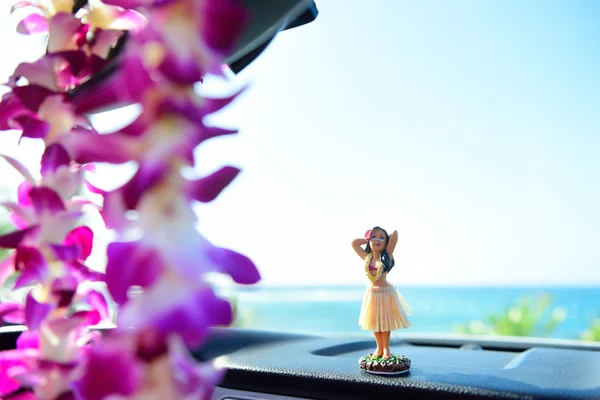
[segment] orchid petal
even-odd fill
[[[29,192],[32,202],[32,204],[38,215],[43,215],[41,214],[48,213],[53,214],[58,212],[65,211],[66,209],[63,202],[58,194],[53,190],[49,188],[45,187],[33,187]]]
[[[11,394],[21,388],[21,383],[17,380],[16,380],[10,370],[18,369],[29,370],[28,366],[25,359],[23,350],[8,350],[0,353],[0,398],[5,399]]]
[[[91,113],[100,111],[107,107],[113,108],[141,102],[149,89],[157,84],[137,54],[130,54],[121,59],[120,69],[109,78],[93,86],[89,87],[84,91],[77,92],[72,95],[72,104],[75,105],[77,113]]]
[[[121,77],[124,91],[122,96],[128,99],[135,101],[142,100],[143,96],[155,83],[150,73],[139,56],[132,55],[124,58],[122,66],[122,75]]]
[[[74,296],[76,292],[78,284],[78,280],[72,275],[67,275],[67,276],[60,278],[54,280],[51,287],[51,293],[55,296],[55,300],[58,307],[68,307],[72,302]]]
[[[78,261],[74,261],[69,263],[69,267],[70,266],[75,277],[81,281],[99,282],[100,281],[104,282],[106,277],[104,273],[96,271],[90,268],[84,264]]]
[[[121,308],[117,316],[117,325],[121,327],[141,329],[152,329],[162,338],[166,339],[171,334],[178,334],[191,346],[197,346],[206,336],[210,325],[226,325],[232,322],[232,312],[230,304],[226,301],[216,296],[213,290],[209,287],[186,281],[182,278],[176,279],[162,279],[157,281],[155,285],[150,287],[140,296],[133,298]]]
[[[31,293],[28,293],[25,303],[25,320],[27,327],[31,330],[38,330],[42,322],[48,315],[52,311],[53,307],[52,305],[38,302]]]
[[[0,203],[3,206],[7,209],[11,211],[9,218],[17,228],[23,230],[32,225],[38,224],[38,219],[35,214],[35,210],[26,203],[29,201],[25,200],[25,205],[17,204],[12,202],[8,202]]]
[[[160,163],[153,164],[147,163],[140,166],[140,167],[133,177],[122,187],[118,191],[122,194],[126,207],[131,210],[135,209],[144,193],[159,183],[166,174],[166,166],[159,162]]]
[[[107,5],[115,6],[127,9],[131,9],[141,7],[151,6],[157,3],[167,3],[171,0],[103,0],[102,2]]]
[[[4,235],[0,236],[0,248],[16,249],[20,244],[21,242],[27,235],[32,233],[39,229],[39,226],[32,226],[18,231],[14,231]]]
[[[222,55],[229,55],[235,43],[245,28],[247,20],[248,14],[246,10],[238,1],[232,0],[209,0],[204,2],[202,11],[205,23],[201,25],[202,37],[208,47]]]
[[[238,130],[232,129],[225,129],[217,127],[208,127],[204,126],[202,130],[202,136],[201,141],[204,141],[209,139],[226,135],[230,135],[238,133]]]
[[[107,195],[108,192],[97,187],[89,182],[85,182],[87,189],[92,193],[97,194],[103,196],[103,197]]]
[[[17,349],[39,349],[39,336],[38,332],[34,332],[30,330],[26,330],[20,334],[17,340]]]
[[[63,200],[67,200],[72,204],[78,203],[85,204],[92,204],[89,200],[75,197],[78,191],[81,187],[84,181],[83,170],[78,166],[72,167],[68,165],[63,165],[58,167],[56,171],[50,172],[43,177],[43,185],[55,190]]]
[[[119,164],[131,161],[134,144],[130,138],[117,134],[112,134],[100,135],[96,133],[85,130],[80,130],[60,138],[60,141],[70,152],[75,161],[83,164],[91,162],[107,162],[113,164]]]
[[[56,95],[54,94],[56,93],[52,90],[40,85],[32,84],[31,81],[34,77],[27,77],[28,81],[30,81],[30,84],[26,86],[19,86],[12,88],[12,92],[22,103],[26,108],[33,112],[37,112],[42,103],[50,96]]]
[[[33,181],[26,181],[21,183],[18,187],[17,195],[18,203],[19,205],[27,207],[32,205],[31,200],[29,196],[29,191],[31,190]]]
[[[91,349],[85,365],[85,372],[80,380],[74,383],[75,388],[80,398],[88,400],[100,400],[117,395],[129,396],[135,393],[143,381],[143,367],[135,357],[134,348],[128,342],[107,339]]]
[[[18,214],[14,212],[13,212],[9,215],[9,219],[17,229],[24,229],[28,226],[28,222]]]
[[[165,166],[159,163],[153,165],[148,163],[142,165],[131,179],[125,185],[118,189],[104,194],[104,206],[102,214],[106,226],[112,229],[122,230],[127,226],[129,221],[125,217],[125,213],[136,208],[144,193],[158,183],[167,172]]]
[[[51,244],[50,246],[56,258],[63,261],[68,262],[74,261],[80,259],[86,260],[91,253],[93,245],[93,231],[88,227],[83,226],[76,228],[69,233],[66,238],[63,245],[55,245]]]
[[[73,261],[78,259],[80,251],[80,249],[77,245],[73,244],[69,245],[59,245],[49,244],[54,256],[58,259],[62,261],[68,262]]]
[[[147,287],[157,280],[163,268],[163,265],[159,255],[153,250],[146,249],[136,242],[114,242],[109,244],[107,249],[108,259],[106,270],[106,282],[109,292],[114,300],[119,304],[123,304],[128,301],[127,292],[131,286]]]
[[[32,283],[43,281],[47,271],[47,262],[42,253],[37,249],[33,247],[21,246],[16,251],[15,265],[17,270],[22,272],[15,282],[14,289],[16,289]]]
[[[170,53],[168,53],[163,59],[159,67],[159,71],[170,81],[176,84],[193,84],[202,80],[204,73],[193,59],[181,59]]]
[[[67,318],[58,318],[50,320],[47,324],[49,330],[58,337],[64,338],[69,333],[77,329],[95,325],[101,320],[100,314],[94,310],[88,311],[79,311]]]
[[[250,259],[233,251],[213,246],[203,238],[193,229],[170,232],[168,238],[161,238],[161,252],[164,260],[181,274],[191,279],[199,279],[207,272],[217,272],[230,275],[236,283],[247,284],[255,283],[260,280],[260,275],[256,267]]]
[[[17,32],[26,35],[41,33],[47,33],[49,28],[48,21],[44,16],[37,14],[31,14],[20,21],[17,27]]]
[[[16,1],[11,7],[10,14],[11,12],[11,14],[20,9],[27,7],[36,6],[37,4],[32,0],[19,0],[21,1]]]
[[[218,271],[230,275],[236,283],[245,284],[254,284],[260,280],[260,275],[254,263],[247,257],[231,250],[215,247],[209,247],[206,250],[208,258],[214,263],[214,268]]]
[[[19,116],[24,115],[35,116],[34,112],[28,109],[18,97],[13,92],[7,92],[2,97],[2,101],[0,101],[0,130],[8,130],[15,129],[15,124],[14,119]]]
[[[14,119],[19,125],[22,130],[22,137],[26,137],[36,139],[44,138],[48,133],[50,129],[49,124],[37,118],[28,116],[21,116]]]
[[[97,62],[92,60],[95,56],[88,56],[85,51],[79,50],[62,50],[56,52],[47,54],[44,58],[51,60],[57,60],[55,62],[57,66],[55,72],[57,79],[58,87],[64,90],[70,89],[74,84],[78,83],[77,78],[90,68],[90,63]]]
[[[116,9],[114,13],[113,20],[108,27],[103,28],[113,29],[121,31],[137,31],[141,29],[146,25],[147,21],[145,17],[140,13],[134,10],[128,9]]]
[[[214,387],[221,382],[226,372],[226,369],[217,369],[210,363],[200,363],[192,357],[185,344],[178,336],[171,336],[168,341],[170,369],[174,378],[174,384],[181,395],[186,396],[193,394],[203,394],[203,397],[208,398]]]
[[[100,30],[97,34],[91,48],[92,53],[98,56],[103,59],[106,59],[111,51],[117,43],[119,39],[123,36],[123,32],[119,30],[111,29],[106,30]]]
[[[204,102],[199,109],[200,113],[204,115],[211,114],[220,110],[227,106],[246,90],[246,87],[244,87],[232,95],[222,98],[208,98],[204,99]]]
[[[127,95],[122,93],[122,82],[116,74],[93,85],[88,85],[88,89],[73,92],[71,100],[75,108],[77,114],[81,114],[86,113],[91,114],[103,111],[105,109],[111,109],[126,106],[135,103]]]
[[[4,155],[0,155],[0,158],[2,158],[6,161],[22,175],[30,184],[35,182],[35,180],[31,174],[29,172],[25,166],[15,159],[9,156]]]
[[[55,143],[48,146],[44,152],[42,156],[41,163],[41,172],[43,176],[49,173],[54,172],[61,166],[65,165],[69,165],[71,161],[68,153],[64,147],[57,143]]]
[[[72,14],[66,13],[58,13],[51,18],[49,22],[49,31],[48,52],[53,53],[66,50],[78,50],[85,40],[85,36],[87,33],[89,26],[82,24],[80,20]]]
[[[152,324],[158,332],[162,333],[165,337],[173,333],[177,333],[189,345],[195,347],[199,345],[206,336],[207,331],[207,327],[217,325],[229,325],[233,319],[233,313],[229,302],[216,296],[212,289],[206,288],[191,295],[186,303],[180,304],[167,310],[164,314],[155,316]],[[152,309],[146,309],[150,313]]]
[[[25,319],[25,311],[23,305],[19,303],[13,302],[7,302],[5,303],[0,303],[0,319],[10,323],[17,323],[22,324]]]
[[[104,200],[103,208],[100,213],[107,228],[122,231],[126,229],[130,225],[130,221],[124,216],[127,211],[123,197],[120,192],[113,191],[103,194]]]
[[[110,310],[106,299],[104,295],[98,291],[90,290],[86,295],[86,303],[88,304],[95,310],[99,313],[102,321],[110,321],[111,319]]]
[[[92,230],[86,226],[81,226],[76,228],[70,232],[65,240],[65,244],[74,244],[78,246],[79,250],[79,254],[78,258],[84,260],[88,258],[91,254],[93,246],[94,235]]]
[[[32,63],[26,62],[19,64],[12,75],[9,80],[9,85],[14,89],[22,89],[30,86],[35,85],[54,92],[58,91],[60,88],[57,81],[57,72],[67,67],[68,65],[64,59],[50,56],[46,56]],[[26,78],[29,85],[27,86],[17,86],[18,80],[23,77]],[[32,111],[36,111],[36,109],[31,109]],[[19,96],[23,101],[22,96]]]
[[[227,166],[206,177],[196,180],[187,181],[187,190],[190,197],[200,202],[209,202],[214,200],[235,178],[239,174],[240,170],[237,168]]]
[[[42,103],[38,112],[39,117],[48,123],[50,128],[45,137],[45,142],[53,141],[55,138],[68,133],[72,130],[76,121],[76,117],[73,110],[73,106],[69,103],[60,95],[47,97]]]

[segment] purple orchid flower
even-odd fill
[[[67,394],[72,393],[75,380],[79,379],[86,358],[89,351],[88,344],[98,338],[98,333],[88,329],[101,320],[101,312],[96,310],[76,312],[68,316],[52,316],[50,309],[46,304],[36,302],[30,294],[26,307],[26,318],[30,330],[23,332],[17,341],[17,349],[0,352],[0,397],[5,398],[11,398],[11,393],[15,393],[21,390],[30,390],[37,398],[46,399],[58,399]]]
[[[232,167],[225,167],[212,175],[198,180],[185,180],[178,171],[167,174],[164,168],[159,169],[160,173],[145,180],[135,177],[123,187],[105,195],[104,217],[107,224],[123,232],[133,229],[140,229],[144,234],[140,241],[120,244],[115,243],[109,247],[109,259],[107,267],[107,281],[110,291],[113,271],[117,271],[117,276],[121,275],[122,268],[136,269],[136,259],[147,259],[137,254],[153,254],[153,262],[165,264],[191,279],[201,279],[206,272],[219,272],[229,274],[236,282],[248,284],[258,282],[259,276],[253,263],[242,255],[211,245],[195,228],[197,218],[192,209],[190,202],[194,200],[211,201],[233,180],[239,171]],[[138,214],[137,220],[129,220],[124,216],[128,210],[136,210]],[[112,293],[117,298],[122,299],[122,294]],[[138,250],[132,252],[131,246]],[[160,271],[159,267],[151,271]]]
[[[212,289],[204,283],[192,282],[184,277],[176,275],[171,271],[160,278],[140,295],[130,299],[128,303],[122,306],[118,315],[117,324],[121,329],[133,328],[140,331],[152,330],[155,340],[159,343],[167,339],[170,335],[175,334],[183,340],[188,347],[197,347],[205,340],[209,327],[218,325],[223,326],[229,325],[232,321],[232,311],[229,302],[216,296]]]
[[[89,400],[100,400],[106,398],[117,400],[147,400],[180,399],[198,400],[209,399],[216,384],[221,381],[225,371],[216,368],[210,363],[201,363],[193,359],[182,341],[175,334],[166,339],[164,351],[150,360],[140,357],[139,350],[141,335],[121,333],[112,334],[91,349],[87,360],[85,374],[74,386],[79,397]]]
[[[95,112],[104,108],[143,102],[147,90],[167,82],[179,85],[191,85],[202,80],[203,76],[208,73],[223,76],[223,62],[230,55],[236,40],[245,26],[248,16],[244,8],[236,0],[105,0],[105,3],[125,8],[134,7],[147,7],[149,22],[146,27],[130,37],[127,44],[127,48],[121,59],[121,69],[103,82],[91,88],[84,94],[77,95],[72,99],[78,113]],[[173,98],[173,85],[169,89]]]
[[[82,214],[82,204],[63,202],[58,193],[47,187],[32,187],[28,192],[28,196],[31,201],[30,205],[25,206],[14,203],[4,203],[5,207],[12,211],[26,224],[26,228],[0,236],[0,247],[7,248],[17,248],[22,245],[24,240],[26,245],[40,245],[46,243],[61,244],[71,230],[75,228],[75,224]]]
[[[42,14],[32,13],[21,20],[17,27],[18,32],[26,35],[35,34],[44,34],[55,33],[51,36],[60,37],[76,37],[76,35],[70,35],[69,27],[63,22],[64,31],[52,31],[53,18],[58,17],[70,16],[75,2],[72,0],[23,0],[16,3],[12,8],[13,12],[18,9],[27,8],[32,8],[42,12]],[[146,22],[145,18],[139,13],[135,11],[112,5],[96,0],[91,0],[82,9],[84,14],[81,18],[86,24],[92,28],[118,30],[123,31],[130,30],[134,31],[142,28]]]

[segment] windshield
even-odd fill
[[[369,279],[365,275],[365,263],[350,243],[377,225],[397,234],[393,268],[386,276],[409,306],[411,327],[392,332],[399,337],[405,333],[488,334],[600,341],[600,138],[600,8],[596,2],[487,1],[423,2],[318,0],[319,17],[310,24],[281,33],[254,63],[232,79],[238,89],[249,85],[233,104],[212,118],[213,122],[241,130],[238,136],[218,138],[196,150],[200,173],[207,174],[223,165],[238,165],[243,172],[212,204],[196,206],[200,230],[213,244],[226,246],[251,257],[261,272],[261,284],[250,287],[235,287],[219,280],[223,293],[234,301],[237,313],[236,326],[298,332],[369,334],[357,324]],[[37,58],[44,47],[14,33],[17,20],[9,19],[7,5],[0,6],[1,51],[28,60]],[[136,107],[95,115],[94,122],[100,131],[111,132],[136,117]],[[18,134],[1,132],[0,152],[14,154],[25,164],[36,163],[35,148],[17,147]],[[133,174],[135,166],[100,166],[99,171],[114,176],[94,183],[116,187]],[[12,199],[21,177],[2,161],[2,199]],[[198,90],[225,96],[220,80],[208,76]],[[15,68],[14,58],[4,58],[0,66],[1,79],[5,81]],[[99,246],[93,261],[101,269],[106,257]],[[96,240],[105,242],[111,235],[107,232]]]

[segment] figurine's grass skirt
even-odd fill
[[[394,330],[408,328],[411,324],[407,317],[407,313],[412,316],[411,310],[393,284],[385,286],[368,286],[363,301],[359,319],[359,324],[362,330],[371,330],[377,332],[393,331]]]

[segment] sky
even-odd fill
[[[345,285],[366,284],[362,263],[349,243],[375,225],[399,232],[395,267],[388,279],[397,285],[474,286],[506,285],[547,286],[573,285],[600,286],[600,43],[600,4],[593,0],[568,2],[524,1],[389,1],[353,2],[338,0],[316,0],[320,13],[314,23],[280,34],[256,62],[228,83],[208,78],[200,92],[223,95],[249,84],[248,89],[227,109],[211,118],[211,122],[240,129],[239,135],[205,142],[196,152],[197,169],[188,173],[202,176],[228,163],[242,168],[242,173],[213,203],[197,206],[200,232],[215,244],[233,249],[250,256],[260,269],[264,285]],[[0,80],[6,79],[18,60],[35,59],[41,50],[38,40],[13,34],[15,21],[7,17],[7,2],[3,2],[0,17],[1,51]],[[34,168],[41,149],[27,140],[16,150],[17,134],[0,132],[0,153],[10,153]],[[94,183],[117,187],[134,167],[101,167]],[[131,110],[96,116],[93,121],[101,131],[113,131],[135,115]],[[3,184],[17,181],[17,176],[2,163],[0,173]],[[122,177],[120,181],[102,177],[103,173]]]

